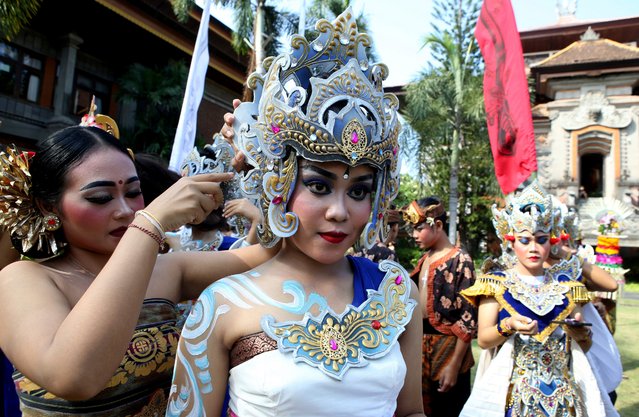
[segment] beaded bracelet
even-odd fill
[[[499,334],[505,337],[508,337],[515,333],[515,330],[510,327],[507,322],[508,318],[508,317],[501,320],[501,321],[497,323],[497,330]]]
[[[141,231],[152,238],[158,244],[161,251],[165,250],[166,246],[166,239],[151,231],[143,227],[132,223],[128,225],[128,228],[133,228],[137,229]]]
[[[136,217],[137,215],[141,215],[153,225],[157,230],[160,234],[161,238],[164,240],[166,239],[165,230],[164,228],[157,218],[146,210],[139,210],[135,212]]]

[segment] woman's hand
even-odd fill
[[[181,226],[189,223],[196,224],[202,222],[211,211],[219,207],[223,202],[223,196],[219,183],[232,179],[233,173],[219,173],[215,174],[204,174],[181,178],[147,206],[145,211],[153,215],[163,227],[165,232],[175,230]]]
[[[592,332],[588,326],[580,326],[562,325],[564,331],[574,340],[578,343],[584,352],[588,350],[592,343]],[[579,322],[583,322],[583,317],[581,313],[577,312],[573,317],[575,321]]]
[[[442,371],[439,381],[439,386],[437,390],[439,392],[447,392],[456,385],[459,372],[459,368],[450,364],[445,367]]]
[[[224,121],[225,123],[221,130],[221,134],[233,149],[235,155],[232,161],[232,166],[238,173],[246,171],[251,168],[245,161],[245,156],[237,147],[234,142],[234,132],[233,125],[235,121],[234,113],[226,113],[224,116]],[[242,102],[238,99],[233,99],[233,108],[236,109]]]
[[[534,335],[538,333],[538,322],[528,317],[515,313],[510,317],[506,319],[509,326],[513,331],[519,333],[523,335]]]
[[[246,198],[242,198],[229,201],[225,203],[223,214],[224,217],[229,218],[234,215],[240,215],[250,220],[251,221],[251,225],[245,240],[247,244],[254,244],[258,242],[257,233],[257,225],[261,222],[262,218],[261,210]]]
[[[228,218],[234,215],[240,215],[246,218],[252,222],[259,222],[261,219],[261,213],[260,209],[250,202],[250,200],[246,198],[241,198],[228,201],[224,204],[223,215],[224,217]]]

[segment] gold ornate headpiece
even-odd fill
[[[14,240],[20,240],[23,253],[34,248],[40,252],[52,255],[57,254],[58,250],[66,244],[63,242],[58,242],[52,232],[47,230],[45,226],[45,219],[35,205],[31,193],[31,176],[29,170],[29,161],[34,156],[34,152],[22,152],[13,147],[7,147],[6,151],[0,153],[0,227],[9,232]]]
[[[120,139],[118,126],[114,119],[106,115],[100,114],[95,114],[97,107],[95,104],[95,97],[93,95],[89,110],[89,113],[83,116],[81,120],[80,126],[91,127],[97,127],[105,131],[113,136],[117,139]],[[135,160],[135,156],[133,150],[130,148],[126,148],[132,160]]]
[[[241,182],[245,193],[259,196],[264,219],[263,227],[259,231],[260,241],[266,246],[273,246],[280,238],[293,235],[297,229],[297,215],[285,210],[296,181],[298,156],[314,161],[337,161],[353,166],[363,164],[372,165],[377,171],[377,185],[371,218],[362,237],[362,246],[371,247],[380,231],[382,239],[388,231],[386,213],[399,188],[397,97],[382,90],[382,82],[389,72],[384,64],[370,64],[364,48],[371,45],[369,36],[358,32],[351,7],[347,9],[333,21],[321,20],[315,25],[320,35],[311,42],[300,36],[293,37],[291,44],[291,51],[275,58],[267,58],[262,65],[267,73],[253,73],[247,83],[254,91],[254,102],[241,104],[235,111],[235,129],[237,146],[245,154],[247,162],[254,167]]]
[[[535,179],[531,184],[524,188],[519,195],[511,198],[504,209],[498,210],[494,204],[492,208],[493,216],[493,222],[497,235],[502,241],[502,249],[506,249],[508,241],[514,241],[514,233],[520,233],[524,231],[535,233],[539,231],[551,233],[555,224],[559,222],[561,214],[553,209],[552,196]]]
[[[445,213],[443,205],[441,202],[427,206],[428,207],[421,208],[417,201],[413,201],[403,212],[403,217],[405,221],[415,226],[425,222],[431,226],[435,225],[435,219]]]
[[[80,126],[90,126],[97,127],[108,132],[116,138],[119,139],[119,129],[116,122],[110,117],[106,115],[100,114],[95,114],[97,107],[95,104],[95,96],[93,96],[90,104],[89,113],[83,116],[81,120]]]

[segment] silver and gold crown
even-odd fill
[[[532,183],[524,188],[521,193],[514,197],[510,198],[504,209],[497,209],[495,204],[492,208],[493,216],[493,224],[498,236],[502,241],[502,249],[505,250],[507,246],[508,236],[525,231],[532,233],[541,232],[551,233],[555,224],[559,221],[561,214],[553,210],[552,197],[535,179]]]
[[[558,237],[572,248],[576,249],[576,240],[579,239],[580,233],[580,227],[578,213],[569,209],[566,204],[562,203],[560,200],[553,196],[552,199],[553,203],[553,207],[556,212],[555,221],[552,234],[557,237]]]
[[[264,222],[258,233],[262,245],[273,246],[280,238],[293,235],[297,229],[297,215],[285,210],[294,187],[297,175],[297,156],[317,162],[333,161],[342,162],[352,166],[364,164],[373,166],[377,171],[377,184],[371,219],[365,229],[361,245],[370,247],[380,231],[383,237],[387,232],[386,211],[399,189],[398,137],[400,127],[397,119],[398,100],[394,95],[383,92],[382,83],[389,73],[384,64],[370,64],[365,50],[371,43],[369,36],[359,32],[350,6],[332,22],[321,20],[315,25],[320,35],[310,43],[303,36],[292,37],[290,52],[263,60],[264,73],[253,73],[248,80],[249,87],[254,90],[254,102],[241,104],[235,111],[236,146],[245,154],[247,162],[253,167],[241,181],[244,192],[259,196]]]

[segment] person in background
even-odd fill
[[[168,168],[168,164],[159,155],[148,153],[136,153],[134,161],[140,182],[143,198],[146,205],[150,204],[154,199],[160,195],[181,178],[180,174]]]
[[[249,269],[271,258],[272,252],[258,245],[226,252],[183,252],[157,255],[165,243],[165,233],[184,224],[201,221],[223,201],[219,182],[232,178],[230,174],[207,174],[179,180],[145,207],[139,178],[132,155],[109,131],[109,122],[91,114],[83,119],[83,125],[60,130],[41,142],[35,156],[9,148],[0,155],[3,179],[0,192],[1,219],[18,251],[30,259],[12,263],[0,271],[0,347],[15,367],[14,379],[24,415],[45,415],[126,416],[141,413],[152,415],[164,412],[180,328],[176,327],[175,302],[195,297],[217,278]]]
[[[502,242],[505,269],[495,269],[480,275],[474,286],[462,291],[462,295],[478,306],[478,343],[483,350],[473,391],[459,416],[474,417],[482,415],[524,416],[541,415],[550,417],[583,416],[618,416],[605,392],[600,391],[600,376],[585,354],[593,347],[593,333],[608,333],[591,304],[578,259],[573,256],[548,268],[544,267],[551,253],[551,246],[560,241],[554,234],[561,214],[555,211],[551,197],[536,179],[500,210],[493,207],[495,229]],[[599,319],[600,326],[592,320]]]
[[[261,244],[267,247],[281,242],[281,248],[273,259],[246,273],[230,276],[204,290],[186,323],[179,344],[171,396],[167,410],[167,416],[187,415],[280,416],[423,417],[419,388],[421,317],[412,314],[417,303],[417,289],[401,266],[389,260],[378,264],[360,257],[345,256],[345,252],[361,237],[363,245],[372,246],[379,233],[388,233],[385,217],[399,186],[397,99],[381,90],[386,66],[369,63],[364,49],[371,44],[367,35],[358,33],[353,13],[350,7],[332,23],[321,19],[317,25],[320,35],[312,43],[298,36],[289,52],[264,62],[267,74],[253,73],[248,84],[256,88],[254,102],[241,104],[235,111],[236,142],[251,169],[243,176],[242,189],[258,201],[263,214],[258,234]],[[230,395],[229,409],[222,409],[227,384]]]
[[[2,383],[2,390],[0,393],[0,400],[2,407],[0,415],[4,416],[19,417],[21,414],[19,407],[19,400],[12,380],[13,366],[0,349],[0,380]],[[12,245],[9,232],[2,229],[0,236],[0,269],[19,259],[19,254]]]
[[[361,248],[352,251],[352,256],[358,256],[367,258],[378,264],[383,260],[392,260],[398,262],[397,256],[394,247],[399,231],[401,217],[399,211],[390,208],[388,215],[388,224],[390,228],[388,235],[385,241],[377,240],[375,244],[369,249]]]
[[[411,273],[411,278],[418,284],[423,321],[422,374],[422,399],[426,415],[446,417],[458,415],[471,390],[470,371],[474,363],[471,347],[471,342],[476,330],[476,309],[460,295],[460,291],[472,286],[475,280],[474,264],[470,256],[465,250],[451,244],[446,232],[447,215],[440,198],[433,196],[412,202],[404,211],[404,219],[413,229],[413,237],[418,246],[425,252]]]

